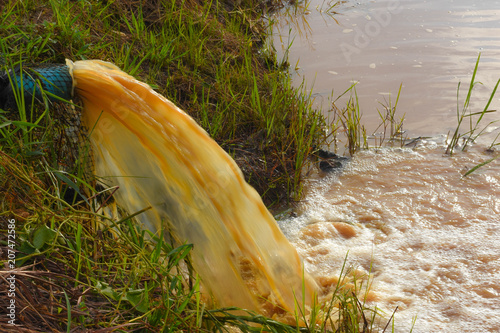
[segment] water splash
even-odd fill
[[[328,279],[342,266],[344,258],[348,252],[346,265],[373,275],[372,293],[367,301],[370,308],[378,308],[386,314],[379,323],[373,325],[382,332],[390,315],[396,310],[394,332],[500,332],[500,165],[497,160],[466,177],[461,177],[467,169],[492,156],[478,145],[451,157],[443,155],[445,144],[438,139],[423,142],[414,149],[373,149],[358,152],[341,173],[309,179],[305,198],[297,209],[298,216],[280,220],[283,231],[301,254],[312,275]],[[412,330],[414,317],[417,322]]]
[[[83,120],[89,130],[94,155],[95,172],[106,185],[120,187],[115,195],[116,201],[130,213],[151,207],[137,218],[151,231],[159,233],[164,225],[171,228],[179,243],[188,242],[194,244],[192,255],[194,265],[204,284],[219,306],[236,306],[253,310],[263,309],[271,303],[288,311],[293,311],[295,298],[301,301],[304,284],[307,301],[311,299],[316,285],[308,275],[303,273],[301,262],[297,252],[284,236],[256,191],[246,183],[240,170],[230,156],[220,148],[194,120],[168,100],[155,92],[146,84],[136,80],[112,64],[100,61],[78,61],[70,64],[75,83],[75,93],[84,101]]]

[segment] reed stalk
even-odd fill
[[[483,134],[485,129],[496,121],[492,121],[483,126],[482,121],[485,115],[487,114],[496,112],[496,110],[490,110],[489,107],[495,95],[497,89],[500,83],[500,78],[494,87],[486,104],[481,111],[473,112],[470,108],[470,104],[474,87],[478,84],[483,84],[476,80],[481,54],[479,54],[475,65],[465,100],[461,109],[460,108],[459,100],[460,94],[460,82],[457,89],[457,125],[452,135],[448,140],[449,142],[446,149],[446,154],[453,155],[454,151],[459,144],[460,140],[463,140],[462,147],[463,152],[471,144],[482,134]],[[462,124],[464,120],[468,120],[469,126],[468,130],[462,133]]]

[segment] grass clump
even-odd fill
[[[39,173],[2,152],[0,152],[0,164],[2,175],[1,187],[6,195],[0,218],[1,242],[5,247],[7,220],[14,219],[16,226],[16,263],[19,267],[10,272],[1,271],[1,279],[15,273],[17,289],[16,298],[18,313],[16,324],[20,330],[49,331],[61,332],[73,329],[97,329],[110,328],[128,331],[146,330],[155,331],[168,327],[178,331],[195,331],[201,327],[201,323],[193,318],[204,315],[199,296],[199,280],[185,272],[181,265],[187,258],[191,245],[174,248],[160,238],[150,239],[145,231],[137,228],[128,217],[114,224],[113,231],[101,227],[103,220],[112,223],[104,217],[91,212],[84,204],[73,206],[60,198],[54,188],[46,185],[48,173]],[[2,289],[1,308],[5,309],[10,298],[6,296],[6,291]],[[1,318],[2,326],[7,325],[6,318]]]
[[[404,135],[403,124],[405,116],[404,114],[401,118],[396,117],[396,113],[397,107],[401,92],[402,85],[401,83],[393,106],[391,96],[389,96],[389,101],[386,101],[386,104],[380,103],[384,109],[384,113],[377,109],[381,122],[377,129],[375,131],[376,133],[379,129],[383,129],[381,133],[377,144],[377,138],[374,134],[375,141],[375,145],[382,147],[387,139],[388,143],[392,144],[395,142],[399,142],[402,147],[405,141]]]
[[[358,97],[356,92],[355,83],[337,98],[337,100],[350,91],[354,95],[350,97],[345,107],[340,109],[335,105],[336,99],[332,104],[335,117],[338,117],[338,121],[333,123],[334,128],[333,132],[336,133],[339,131],[338,126],[339,121],[347,140],[346,146],[350,155],[353,156],[355,152],[361,149],[367,149],[368,147],[367,137],[365,128],[361,121],[362,115],[360,110]]]
[[[446,154],[453,155],[455,148],[460,145],[460,141],[462,140],[462,150],[466,150],[468,146],[472,143],[482,134],[483,134],[485,129],[496,121],[489,122],[487,125],[481,128],[481,122],[486,114],[496,112],[496,110],[490,110],[489,107],[494,97],[500,82],[500,78],[497,82],[486,104],[482,110],[477,112],[472,112],[470,108],[470,103],[473,90],[476,85],[482,83],[476,80],[476,76],[478,69],[481,55],[479,53],[473,72],[465,100],[461,111],[459,104],[460,82],[457,89],[457,126],[451,137],[446,149]],[[461,133],[462,129],[461,128],[464,120],[468,120],[469,126],[468,131]],[[489,148],[490,150],[496,143],[497,136]]]
[[[457,148],[461,148],[462,151],[466,151],[469,146],[476,141],[476,139],[482,135],[488,127],[498,121],[491,121],[484,125],[483,119],[486,114],[498,112],[495,110],[491,110],[490,105],[500,84],[500,78],[496,83],[487,102],[482,110],[476,112],[472,112],[470,105],[472,94],[475,86],[482,83],[476,80],[476,75],[478,70],[481,54],[479,54],[475,65],[465,100],[462,109],[460,110],[459,100],[460,90],[460,82],[457,89],[457,125],[451,137],[448,134],[448,144],[445,153],[451,157]],[[471,174],[480,168],[498,159],[500,155],[497,155],[478,164],[466,171],[463,175],[463,178]],[[500,144],[496,142],[500,135],[500,132],[493,140],[486,151],[490,153],[494,153],[494,147]],[[468,120],[468,130],[463,133],[462,124]]]
[[[383,108],[383,112],[377,109],[380,119],[380,123],[374,131],[372,135],[367,135],[366,128],[362,121],[362,114],[356,89],[356,83],[354,83],[332,102],[330,112],[333,112],[333,120],[331,123],[330,134],[333,138],[336,151],[338,141],[345,139],[345,152],[352,156],[358,151],[362,149],[378,148],[398,145],[402,147],[406,144],[407,139],[404,135],[403,124],[405,115],[401,117],[396,116],[398,102],[401,94],[402,84],[400,85],[394,105],[391,96],[385,103],[380,103]],[[345,106],[339,107],[337,101],[348,93],[351,95],[347,101]]]

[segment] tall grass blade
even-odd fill
[[[492,162],[500,157],[500,155],[499,155],[495,157],[487,160],[479,164],[478,164],[466,172],[463,176],[464,177],[465,177],[471,174],[480,168]]]

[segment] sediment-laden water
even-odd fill
[[[460,109],[463,104],[477,57],[481,52],[481,59],[476,80],[482,83],[476,86],[471,105],[478,110],[484,107],[496,82],[500,77],[500,7],[498,1],[460,0],[434,1],[410,0],[345,1],[326,12],[332,1],[314,0],[296,10],[289,9],[284,15],[274,17],[274,44],[281,58],[288,49],[289,62],[297,86],[305,80],[307,87],[312,88],[318,104],[322,104],[325,114],[330,108],[330,103],[355,82],[363,119],[368,131],[374,131],[380,120],[377,110],[388,104],[390,95],[393,106],[400,84],[402,86],[398,109],[399,116],[405,115],[405,128],[410,136],[445,134],[455,128],[457,105],[457,87],[461,81]],[[500,106],[499,95],[493,100],[492,109]],[[349,98],[349,94],[337,102],[340,107]]]
[[[409,332],[415,316],[417,321],[413,332],[498,332],[500,328],[500,169],[498,164],[487,166],[465,178],[461,178],[465,168],[473,166],[481,161],[482,152],[474,151],[453,157],[443,157],[443,148],[430,145],[413,149],[386,149],[366,151],[356,154],[343,172],[310,180],[306,200],[298,206],[298,217],[281,220],[280,224],[306,261],[306,266],[314,275],[326,277],[338,275],[348,252],[347,265],[373,275],[370,304],[386,311],[388,317],[396,308],[396,332]]]
[[[256,191],[246,183],[242,173],[232,158],[189,116],[164,97],[154,92],[150,86],[135,79],[111,63],[94,60],[68,62],[74,79],[75,93],[83,102],[82,118],[87,128],[91,128],[90,141],[92,148],[95,173],[105,186],[117,188],[115,198],[118,204],[131,212],[146,211],[137,217],[144,227],[158,235],[170,233],[178,244],[193,243],[192,257],[193,265],[200,277],[208,300],[208,293],[217,306],[237,306],[271,315],[284,309],[294,312],[296,296],[309,304],[317,285],[303,270],[298,254],[281,232]]]
[[[347,1],[335,7],[336,14],[326,14],[329,1],[313,1],[293,15],[276,16],[274,43],[282,54],[279,44],[295,39],[289,50],[289,60],[297,86],[304,80],[328,115],[331,91],[334,98],[355,82],[364,124],[369,134],[381,123],[377,110],[391,98],[393,103],[401,83],[402,87],[397,113],[405,116],[406,134],[411,137],[426,137],[411,148],[373,149],[357,153],[343,171],[331,175],[318,174],[310,179],[305,199],[296,209],[297,216],[281,220],[280,225],[305,259],[307,268],[317,275],[325,277],[338,276],[348,252],[347,266],[373,276],[369,303],[385,311],[387,320],[395,309],[396,332],[409,332],[415,319],[414,332],[500,332],[500,163],[498,159],[468,176],[462,176],[469,169],[499,153],[485,151],[499,132],[499,123],[488,123],[500,119],[499,113],[491,113],[482,123],[486,133],[466,152],[459,151],[452,157],[444,155],[447,135],[456,125],[458,82],[463,82],[458,106],[462,107],[477,57],[481,51],[481,59],[476,80],[481,81],[474,90],[471,110],[481,111],[500,75],[500,8],[497,1]],[[491,109],[499,108],[499,97],[494,96]],[[345,98],[336,103],[341,108]]]

